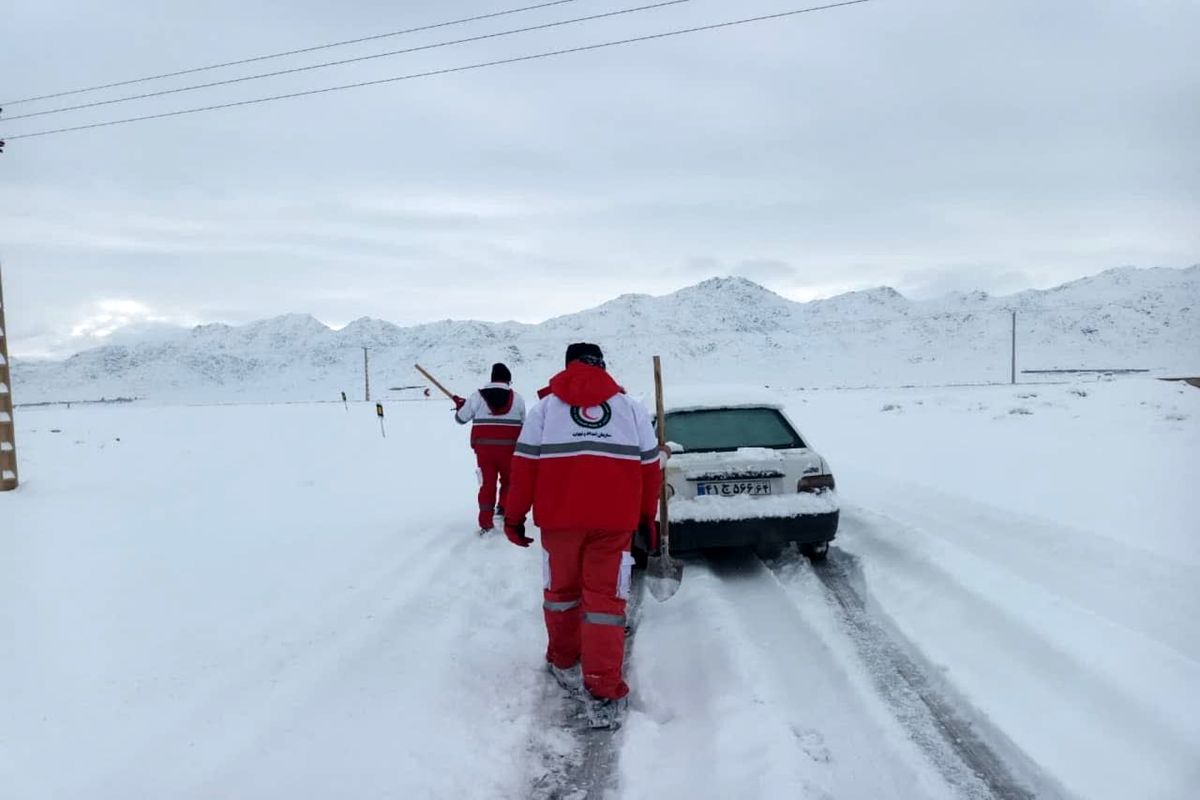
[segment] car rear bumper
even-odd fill
[[[837,531],[840,511],[830,513],[717,521],[688,521],[672,522],[669,527],[670,547],[673,552],[730,547],[756,547],[761,545],[794,543],[803,544],[814,544],[833,540]]]

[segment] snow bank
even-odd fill
[[[837,545],[858,557],[871,596],[929,663],[1030,758],[1074,796],[1098,800],[1191,800],[1200,784],[1200,584],[1200,548],[1193,497],[1200,480],[1200,390],[1149,379],[1069,385],[796,394],[791,403],[821,436],[823,452],[836,462],[843,507]],[[902,404],[903,414],[879,414],[882,403]],[[1012,416],[1014,406],[1032,413]]]
[[[0,500],[0,797],[24,800],[103,800],[110,798],[526,797],[530,767],[522,756],[537,728],[544,647],[539,554],[475,535],[475,465],[465,437],[443,406],[415,403],[388,407],[386,441],[369,405],[190,408],[54,408],[17,412],[24,484]]]
[[[692,521],[705,522],[788,517],[831,513],[839,510],[839,502],[835,491],[827,491],[817,494],[804,492],[782,495],[721,497],[715,496],[705,496],[692,499],[677,498],[670,501],[669,511],[671,520],[678,522]]]

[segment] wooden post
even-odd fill
[[[10,491],[16,489],[19,483],[15,438],[15,423],[10,362],[7,340],[7,333],[2,281],[2,273],[0,273],[0,491]]]
[[[1010,378],[1012,386],[1016,384],[1016,311],[1012,309],[1011,314],[1011,376]]]
[[[662,451],[666,449],[667,435],[665,423],[664,400],[661,364],[661,357],[656,354],[653,358],[653,367],[655,390],[655,407],[657,435],[661,460]],[[669,531],[668,498],[666,475],[664,466],[663,482],[660,488],[659,509],[659,537],[663,545],[662,549],[669,556]]]

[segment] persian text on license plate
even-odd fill
[[[771,494],[771,482],[764,480],[754,481],[727,481],[703,483],[697,483],[697,496],[721,496],[728,497],[744,495],[754,496],[767,495]]]

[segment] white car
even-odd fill
[[[777,557],[788,543],[795,542],[809,559],[823,560],[838,528],[839,508],[834,479],[828,462],[816,452],[774,398],[743,391],[721,398],[684,398],[666,405],[666,438],[672,452],[666,468],[670,541],[672,552],[731,547],[751,547],[763,558]]]

